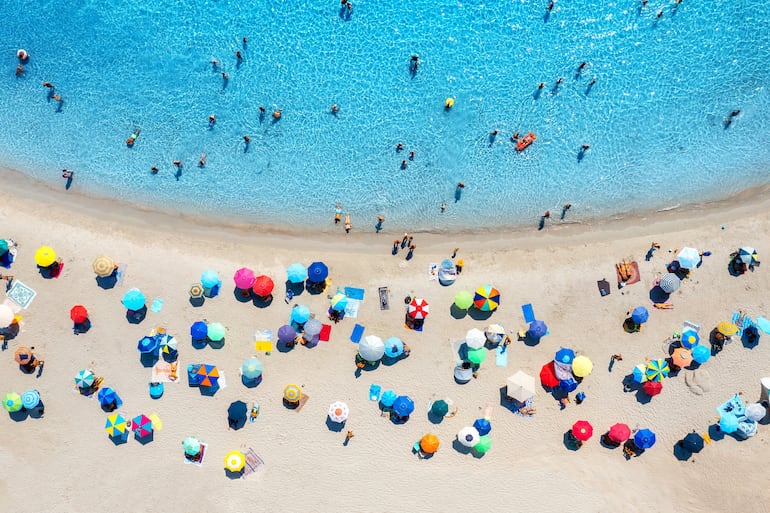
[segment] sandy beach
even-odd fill
[[[414,259],[391,255],[392,241],[410,227],[385,225],[382,233],[374,234],[374,220],[355,219],[349,236],[331,222],[325,233],[302,233],[271,227],[217,224],[64,192],[4,169],[5,198],[0,207],[1,236],[19,243],[18,259],[8,273],[38,292],[23,316],[23,328],[0,358],[0,393],[37,388],[45,405],[45,416],[16,422],[4,412],[0,421],[0,507],[17,512],[135,511],[202,512],[280,511],[441,512],[470,508],[486,511],[576,511],[767,512],[769,496],[762,470],[769,453],[766,423],[747,441],[718,437],[687,462],[676,459],[673,446],[688,432],[706,433],[718,419],[716,407],[738,391],[748,403],[759,400],[759,379],[770,374],[770,337],[750,349],[735,341],[701,367],[664,380],[664,392],[645,404],[623,390],[622,379],[647,358],[664,358],[663,342],[687,320],[700,324],[706,333],[740,309],[755,317],[769,314],[770,275],[764,267],[735,278],[728,273],[729,253],[744,245],[756,247],[760,258],[769,252],[770,221],[766,188],[717,203],[592,223],[550,222],[545,229],[467,233],[416,233]],[[277,329],[288,321],[291,307],[282,300],[286,268],[295,261],[307,265],[319,259],[329,265],[332,287],[361,287],[366,294],[357,319],[346,318],[332,328],[330,341],[267,355],[254,349],[254,330]],[[591,358],[595,369],[580,386],[587,400],[560,410],[559,403],[538,385],[532,418],[515,415],[501,404],[501,388],[518,369],[535,376],[562,345]],[[530,302],[551,333],[534,346],[512,342],[506,367],[497,366],[491,350],[476,379],[463,386],[454,383],[452,342],[463,339],[467,329],[497,323],[514,332],[525,326],[520,305]],[[167,385],[160,400],[148,396],[149,369],[140,364],[136,341],[161,325],[178,338],[180,363],[215,363],[226,375],[227,387],[208,397],[183,382]],[[125,416],[156,412],[165,425],[151,443],[114,445],[103,430],[106,416],[95,399],[76,394],[72,377],[89,367],[122,396]],[[355,375],[356,346],[349,338],[355,322],[366,326],[366,334],[399,337],[413,349],[408,359]],[[672,310],[654,310],[649,295],[654,280],[684,245],[712,252],[672,296]],[[488,320],[454,319],[450,311],[455,293],[489,284],[501,290],[501,305]],[[598,437],[617,421],[656,432],[657,445],[627,462],[620,449],[603,448]],[[244,265],[276,281],[275,301],[264,309],[233,296],[233,272]],[[453,448],[456,432],[474,421],[492,404],[492,449],[481,458]],[[416,410],[405,425],[391,423],[367,396],[372,383],[413,397]],[[132,286],[165,303],[160,313],[149,312],[142,324],[128,324],[120,299]],[[222,463],[227,451],[253,448],[265,464],[245,479],[228,479]],[[123,285],[105,291],[97,286],[91,264],[102,253],[128,265]],[[188,289],[206,268],[218,271],[224,283],[222,294],[197,308],[189,303]],[[227,326],[225,347],[196,349],[190,344],[189,325],[203,319]],[[448,288],[428,279],[428,266],[450,256],[454,247],[466,264],[456,283]],[[432,308],[421,333],[404,328],[404,297],[411,294],[426,298]],[[227,406],[238,399],[261,404],[260,418],[237,431],[227,430]],[[51,245],[65,261],[62,276],[44,280],[32,259],[40,245]],[[12,353],[18,345],[32,346],[46,364],[41,377],[20,373]],[[340,399],[352,410],[346,427],[356,434],[345,446],[345,432],[332,431],[325,425],[328,406]],[[565,448],[564,433],[580,418],[593,423],[595,436],[576,452]],[[245,388],[237,375],[242,361],[255,354],[264,364],[264,379],[257,388]],[[625,258],[637,260],[642,281],[618,290],[613,265]],[[460,413],[436,425],[427,418],[428,404],[433,398],[452,398]],[[201,467],[184,464],[182,439],[195,435],[209,446]],[[649,307],[650,319],[641,333],[627,334],[621,328],[627,312],[640,304]],[[327,323],[328,295],[304,293],[293,299]],[[76,303],[88,307],[93,325],[89,333],[74,335],[68,311]],[[442,445],[434,457],[421,460],[410,449],[425,433],[436,433]],[[300,412],[282,405],[282,389],[297,382],[309,398]],[[389,287],[390,310],[380,311],[377,288]],[[612,283],[611,295],[601,298],[595,282],[604,278]],[[662,245],[649,262],[644,258],[652,240]],[[624,356],[608,371],[611,354]]]

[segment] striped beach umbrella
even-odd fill
[[[265,297],[270,296],[274,288],[274,283],[272,279],[268,276],[264,275],[260,275],[255,278],[252,288],[253,292],[257,295],[261,297]]]
[[[683,348],[691,349],[698,345],[700,340],[699,335],[696,331],[692,330],[685,330],[682,334],[681,340],[681,344]]]
[[[10,392],[5,394],[3,398],[3,408],[7,411],[12,413],[21,410],[23,405],[20,395],[14,392]]]
[[[115,270],[116,265],[113,259],[106,256],[98,256],[93,262],[92,266],[94,271],[97,276],[102,277],[108,277],[112,275]]]
[[[681,281],[679,277],[675,274],[671,273],[665,273],[661,278],[659,282],[659,286],[664,292],[669,294],[674,292],[680,287]]]
[[[287,402],[291,403],[295,403],[301,401],[302,393],[300,387],[295,384],[289,384],[284,388],[283,393],[284,398]]]
[[[227,453],[224,459],[225,468],[229,471],[234,473],[241,472],[245,466],[246,462],[245,455],[240,451],[230,451],[232,452]]]
[[[105,424],[105,428],[107,432],[110,437],[115,437],[121,435],[125,433],[127,428],[127,421],[120,413],[114,413],[107,417]]]
[[[197,438],[191,437],[187,437],[183,442],[183,448],[186,455],[191,456],[196,456],[200,453],[201,449],[201,442]]]
[[[634,436],[634,443],[638,448],[642,449],[646,449],[650,448],[655,444],[656,440],[656,435],[651,430],[644,428],[646,429],[639,429]]]
[[[152,420],[144,414],[141,414],[132,419],[131,426],[132,430],[138,438],[142,438],[151,434],[153,430]]]
[[[419,320],[424,319],[429,313],[429,306],[428,302],[424,299],[414,297],[408,306],[407,312],[410,317],[414,319]]]
[[[670,369],[668,363],[663,359],[655,359],[657,360],[652,360],[647,364],[645,372],[648,381],[661,381],[668,376]]]
[[[206,364],[202,364],[198,369],[196,373],[198,381],[199,386],[206,387],[214,387],[218,384],[218,380],[220,376],[218,369],[216,366]]]
[[[579,420],[571,427],[572,434],[577,440],[582,441],[586,441],[590,439],[592,435],[593,431],[592,425],[588,422],[584,420]]]
[[[747,265],[751,265],[759,262],[758,255],[756,251],[753,247],[744,246],[739,249],[738,256],[743,263]]]
[[[95,377],[92,371],[87,369],[79,370],[74,379],[76,385],[80,388],[88,388],[92,386],[95,380]]]
[[[331,421],[337,423],[341,423],[345,422],[348,418],[349,414],[349,409],[346,403],[338,401],[331,404],[328,413],[328,415]]]
[[[160,340],[160,349],[162,353],[170,355],[176,353],[178,349],[178,343],[176,338],[168,335],[163,335]]]
[[[478,310],[485,311],[492,311],[496,310],[500,302],[500,294],[497,289],[490,285],[486,285],[481,287],[480,287],[475,291],[474,298],[474,305]]]

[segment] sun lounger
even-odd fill
[[[359,343],[364,332],[365,328],[365,327],[357,323],[354,327],[350,337],[351,341],[355,343]]]
[[[521,306],[523,315],[524,316],[524,320],[526,323],[530,323],[537,319],[536,318],[531,304],[526,304]]]

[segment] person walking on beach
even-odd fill
[[[452,260],[453,259],[456,257],[459,250],[459,247],[455,247],[451,256]]]
[[[392,254],[395,255],[398,253],[400,240],[399,239],[395,239],[393,242],[393,245]]]
[[[541,217],[539,225],[538,230],[542,230],[544,228],[546,220],[550,218],[550,210],[547,210]]]
[[[400,245],[402,249],[405,248],[407,243],[409,239],[409,237],[408,233],[405,233],[401,241],[401,243]]]
[[[407,259],[405,260],[410,260],[413,256],[414,250],[416,249],[416,245],[412,244],[409,247],[408,253],[407,254],[405,258]]]

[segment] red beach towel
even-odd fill
[[[322,324],[322,328],[319,334],[319,340],[328,342],[330,339],[330,334],[332,326],[327,324]]]

